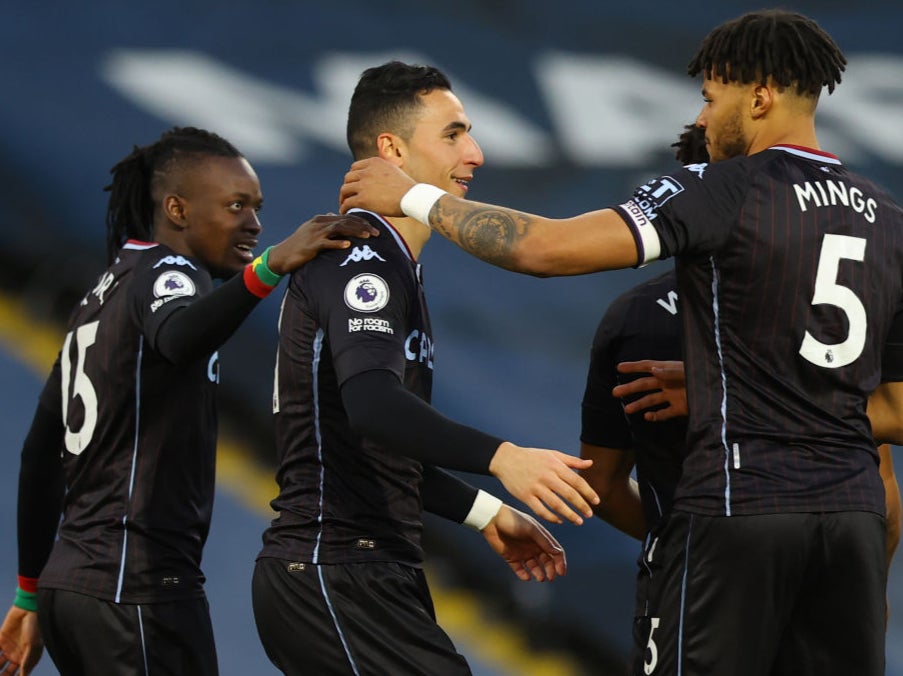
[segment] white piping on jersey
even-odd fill
[[[647,483],[648,487],[651,492],[655,500],[655,503],[659,518],[663,517],[663,511],[661,506],[660,499],[654,485],[650,482]]]
[[[138,619],[139,630],[144,668],[144,672],[146,676],[149,676],[150,672],[147,657],[147,648],[145,640],[141,605],[140,604],[136,606]]]
[[[731,516],[730,492],[730,469],[731,453],[727,439],[727,420],[726,416],[727,400],[726,373],[725,369],[720,329],[720,320],[718,296],[718,271],[714,258],[709,258],[712,271],[712,281],[713,325],[714,339],[716,347],[722,386],[722,394],[720,410],[722,419],[721,430],[721,439],[725,454],[724,458],[725,488],[724,496],[725,502],[725,516]]]
[[[319,409],[318,372],[324,337],[324,329],[318,328],[313,344],[312,375],[312,381],[314,412],[314,428],[317,445],[317,455],[320,468],[318,513],[317,518],[319,528],[312,557],[312,564],[318,564],[318,552],[323,530],[323,506],[325,475],[325,469],[323,459]]]
[[[685,550],[684,569],[681,582],[680,613],[678,624],[678,644],[677,667],[677,676],[682,676],[683,640],[685,611],[686,603],[686,591],[688,574],[690,547],[694,515],[689,513],[689,519],[688,530],[685,545]]]
[[[357,212],[371,214],[380,220],[381,223],[386,226],[389,231],[392,235],[399,247],[412,262],[416,262],[406,242],[391,224],[382,216],[377,213],[358,208],[352,208],[346,213],[351,214]]]
[[[317,566],[318,577],[320,582],[320,586],[328,609],[341,642],[350,666],[354,672],[355,676],[359,676],[359,671],[351,652],[330,599],[326,584],[324,579],[322,566]]]
[[[272,401],[273,414],[280,413],[279,380],[279,350],[277,346],[276,352],[274,370],[274,379]],[[277,323],[277,333],[281,331],[283,317],[286,303],[288,296],[288,289],[286,289],[281,300]]]
[[[641,559],[642,565],[651,582],[655,576],[650,564],[652,563],[655,549],[658,542],[658,537],[653,537],[652,531],[647,531],[644,539]],[[645,595],[644,602],[644,606],[643,615],[649,615],[649,595]]]
[[[139,338],[136,364],[135,377],[135,424],[133,446],[133,454],[130,474],[127,507],[130,505],[133,492],[136,473],[137,457],[139,442],[141,390],[141,373],[143,358],[144,335]],[[120,602],[122,588],[124,581],[128,536],[128,512],[122,516],[123,530],[122,554],[115,598],[116,603]]]
[[[768,149],[778,150],[807,159],[812,160],[826,164],[842,165],[840,159],[833,155],[822,151],[808,150],[803,148],[783,145],[774,145]]]

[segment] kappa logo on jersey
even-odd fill
[[[192,269],[197,270],[196,266],[194,266],[192,262],[180,255],[168,255],[157,262],[152,268],[155,269],[165,264],[184,266],[190,267]]]
[[[707,163],[695,163],[693,164],[685,165],[685,168],[690,171],[697,174],[700,179],[702,179],[706,168],[707,168]]]
[[[667,299],[661,298],[656,299],[656,303],[672,315],[678,315],[678,307],[677,303],[678,299],[678,295],[676,291],[670,290],[667,295]]]
[[[385,259],[381,257],[378,253],[374,251],[368,245],[364,245],[360,247],[355,246],[351,252],[339,266],[344,266],[351,262],[371,261],[374,258],[385,263]]]
[[[388,285],[379,275],[365,273],[353,277],[346,285],[344,292],[344,300],[349,309],[365,312],[375,312],[385,307],[389,300],[390,294]]]

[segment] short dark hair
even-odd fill
[[[349,109],[346,134],[349,147],[354,158],[360,159],[372,156],[376,153],[375,140],[380,133],[390,132],[407,139],[413,130],[411,113],[421,106],[420,96],[438,89],[452,91],[450,81],[441,71],[431,66],[407,64],[399,61],[391,61],[382,65],[364,70],[352,96]]]
[[[694,124],[696,123],[686,124],[683,131],[676,142],[671,144],[671,148],[675,148],[675,157],[682,165],[708,163],[710,160],[705,141],[705,129]]]
[[[701,72],[708,78],[721,77],[724,84],[731,81],[743,84],[758,82],[765,85],[770,77],[778,86],[785,88],[795,84],[797,93],[817,98],[826,85],[830,94],[841,80],[841,72],[845,69],[846,59],[832,38],[813,20],[800,14],[781,10],[764,10],[745,14],[718,26],[710,32],[689,64],[688,73],[694,77]]]
[[[213,132],[193,127],[175,127],[163,133],[156,142],[142,147],[135,146],[130,154],[121,160],[110,170],[113,182],[103,189],[110,193],[106,218],[108,262],[112,263],[118,251],[128,238],[149,241],[153,240],[154,189],[173,171],[206,156],[242,157],[241,153],[229,142]]]

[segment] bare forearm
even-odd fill
[[[601,447],[581,441],[581,457],[594,460],[590,468],[581,471],[581,475],[599,495],[601,501],[592,508],[595,515],[626,534],[642,541],[645,536],[647,527],[637,484],[630,476],[634,463],[633,453],[629,450]]]
[[[518,250],[522,240],[527,237],[532,220],[529,215],[445,196],[437,202],[430,214],[430,222],[433,229],[472,255],[492,264],[512,271],[532,273],[518,261]]]
[[[897,382],[884,382],[869,396],[867,411],[872,428],[873,435],[877,443],[903,444],[903,418],[900,414],[903,409],[903,383]]]
[[[642,540],[645,536],[647,529],[637,484],[631,479],[626,482],[619,484],[610,491],[607,496],[602,496],[602,501],[594,509],[595,515],[629,536]]]
[[[469,201],[448,194],[437,201],[430,212],[429,221],[433,229],[472,255],[499,267],[540,277],[575,275],[610,269],[626,268],[636,264],[638,255],[636,243],[626,223],[611,209],[587,213],[570,219],[551,219],[501,207]]]
[[[887,564],[889,568],[893,556],[901,538],[901,521],[903,521],[903,507],[898,483],[895,474],[891,447],[886,444],[878,448],[880,461],[879,470],[884,484],[886,500],[886,526],[887,530],[886,541]]]

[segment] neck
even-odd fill
[[[185,243],[185,239],[181,231],[168,221],[163,223],[155,222],[153,232],[152,241],[162,244],[173,250],[175,253],[183,255],[192,255]]]
[[[748,155],[754,154],[776,145],[792,145],[815,149],[820,149],[817,138],[814,115],[773,115],[767,122],[763,121],[761,125],[754,125],[754,132],[750,141]]]
[[[396,230],[405,241],[415,259],[419,259],[421,251],[429,238],[432,230],[427,226],[411,218],[405,217],[384,217]]]

